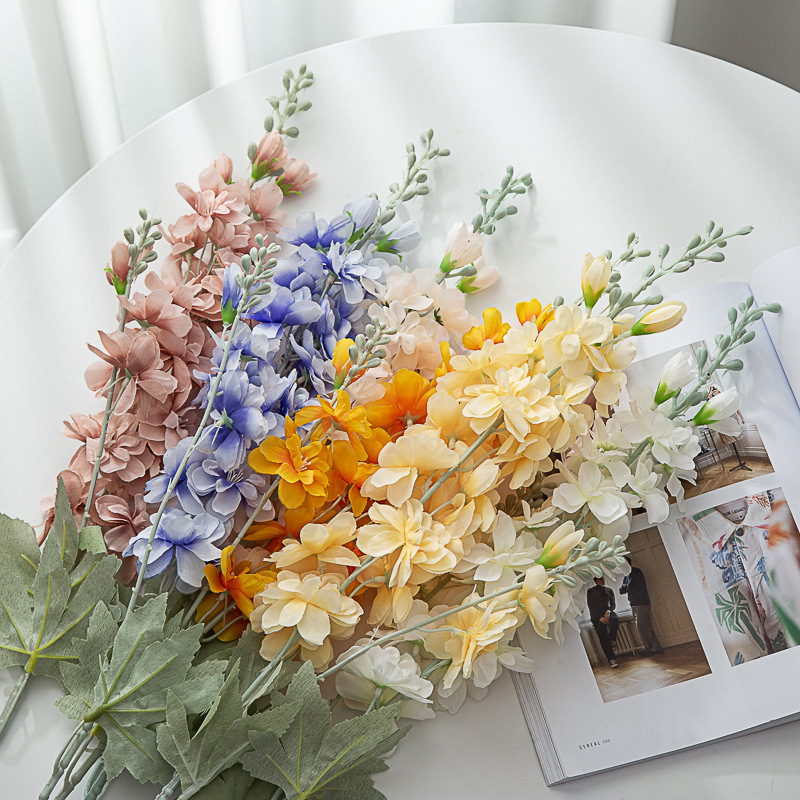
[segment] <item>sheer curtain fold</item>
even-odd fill
[[[61,193],[87,170],[135,133],[187,100],[261,66],[309,49],[348,39],[403,30],[465,22],[494,21],[534,21],[600,27],[669,40],[676,0],[599,0],[593,3],[577,0],[437,0],[338,0],[154,0],[121,3],[117,0],[0,0],[0,264],[16,241]]]

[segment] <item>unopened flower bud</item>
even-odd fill
[[[233,163],[230,157],[225,154],[221,154],[214,159],[211,166],[218,171],[223,180],[227,183],[231,182],[233,171]]]
[[[552,531],[545,542],[543,551],[536,563],[541,565],[548,569],[563,565],[567,562],[570,553],[581,541],[583,537],[583,530],[575,530],[573,521],[567,521]]]
[[[584,259],[581,276],[581,285],[585,304],[589,309],[594,306],[608,285],[611,273],[611,265],[605,255],[601,255],[596,258],[587,252]]]
[[[697,375],[694,366],[694,358],[686,351],[681,351],[671,358],[662,369],[654,399],[654,404],[659,405],[673,397]]]
[[[680,301],[668,301],[658,305],[643,315],[631,328],[631,333],[635,336],[663,332],[676,326],[683,318],[686,312],[686,305]]]

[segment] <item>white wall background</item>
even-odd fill
[[[177,106],[252,69],[304,51],[343,40],[402,30],[472,22],[537,22],[593,27],[682,44],[736,62],[800,89],[800,57],[794,34],[800,21],[800,5],[794,0],[581,0],[307,0],[21,0],[0,0],[0,264],[18,239],[68,186],[132,135]]]

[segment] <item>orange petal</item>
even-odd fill
[[[279,498],[285,507],[290,509],[299,507],[305,498],[306,494],[305,488],[299,483],[291,483],[285,480],[281,480],[278,490]]]
[[[204,569],[204,573],[208,582],[210,590],[215,593],[220,593],[226,590],[226,586],[221,578],[220,573],[215,566],[209,564]]]
[[[309,405],[299,410],[295,416],[295,422],[299,427],[315,420],[322,419],[325,415],[323,408],[316,406]]]

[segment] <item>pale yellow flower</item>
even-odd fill
[[[356,520],[351,512],[342,512],[325,524],[308,523],[300,530],[299,539],[285,539],[281,550],[277,551],[271,558],[279,570],[289,568],[299,573],[315,570],[323,563],[341,566],[360,566],[360,560],[354,552],[342,545],[355,539],[356,531]]]
[[[613,324],[608,317],[586,317],[581,307],[561,305],[557,308],[553,319],[540,334],[545,360],[549,368],[560,367],[566,377],[571,379],[578,378],[588,373],[591,368],[599,370],[608,369],[605,360],[597,347],[608,341],[611,336]]]
[[[445,618],[439,624],[443,627],[426,635],[425,642],[425,649],[438,658],[452,660],[443,677],[442,684],[445,689],[449,689],[461,674],[465,678],[471,677],[474,660],[484,653],[496,651],[499,643],[504,637],[507,631],[519,625],[513,608],[498,608],[498,600],[487,601],[484,608],[476,606],[459,611]],[[477,595],[473,595],[469,600],[477,599]],[[504,602],[507,598],[498,598]],[[437,612],[438,608],[431,611]]]
[[[592,408],[583,402],[592,390],[595,381],[589,376],[583,376],[573,380],[562,379],[559,394],[555,394],[554,401],[560,415],[548,429],[547,436],[552,448],[556,452],[562,452],[574,442],[576,436],[586,434],[594,419]]]
[[[581,273],[581,285],[583,297],[587,308],[592,308],[603,293],[608,284],[611,273],[611,264],[604,254],[595,258],[591,253],[586,253]]]
[[[466,387],[465,395],[473,398],[466,403],[463,412],[476,432],[480,433],[486,430],[502,416],[506,429],[517,441],[522,441],[530,431],[531,426],[552,420],[558,414],[549,395],[550,381],[543,375],[530,376],[524,367],[514,367],[510,369],[499,369],[490,383]]]
[[[456,555],[447,547],[453,537],[445,525],[434,520],[417,499],[407,500],[400,508],[379,504],[372,505],[368,513],[374,524],[364,525],[358,532],[357,545],[362,552],[374,557],[384,557],[391,568],[388,587],[405,586],[411,577],[414,567],[422,568],[428,575],[441,575],[452,570],[457,561]]]
[[[667,301],[656,306],[642,316],[631,328],[632,335],[643,335],[666,331],[677,325],[683,318],[686,312],[686,305],[679,301]]]
[[[456,466],[458,462],[458,455],[453,451],[437,436],[435,431],[420,428],[399,438],[396,442],[385,445],[378,456],[379,469],[364,482],[361,489],[362,495],[378,500],[388,499],[393,506],[400,506],[412,496],[418,476],[427,475],[437,470],[446,470]]]
[[[487,458],[476,467],[460,474],[460,482],[462,491],[470,498],[474,498],[485,494],[492,490],[498,482],[500,475],[500,467],[492,459]]]
[[[584,533],[582,529],[576,530],[573,521],[567,521],[555,528],[550,534],[545,542],[543,551],[536,563],[548,569],[565,564],[571,551],[582,541]]]
[[[547,591],[551,585],[545,566],[538,564],[527,570],[518,598],[518,603],[524,610],[531,622],[537,634],[548,639],[548,625],[555,620],[556,599]]]
[[[426,426],[437,430],[440,438],[452,449],[457,442],[463,442],[470,444],[475,441],[476,435],[469,423],[462,413],[462,404],[450,395],[442,391],[437,391],[428,399]]]
[[[465,387],[490,381],[498,369],[508,366],[500,357],[505,351],[505,345],[497,345],[489,339],[483,345],[482,349],[463,355],[454,355],[450,360],[451,370],[437,379],[437,392],[444,392],[458,399],[462,397]]]
[[[495,457],[498,462],[503,463],[503,477],[510,477],[509,488],[513,490],[530,484],[538,473],[549,471],[552,467],[552,462],[549,457],[552,451],[551,444],[545,436],[532,432],[520,442],[509,436],[503,443]]]
[[[635,358],[636,350],[634,343],[629,340],[623,340],[611,349],[604,349],[603,354],[607,362],[608,370],[599,373],[597,377],[597,383],[594,388],[593,393],[598,402],[608,405],[614,405],[619,399],[621,389],[627,384],[627,377],[623,371]]]
[[[250,617],[253,629],[268,636],[296,628],[302,643],[312,648],[323,646],[329,636],[341,637],[352,632],[363,611],[356,601],[340,592],[337,576],[308,574],[301,577],[293,572],[281,571],[275,582],[270,584],[254,598],[255,609]]]
[[[527,363],[529,369],[534,368],[536,364],[542,361],[543,357],[542,343],[538,340],[539,330],[535,321],[525,321],[520,328],[512,328],[506,335],[503,342],[504,360],[511,366],[520,366]]]

